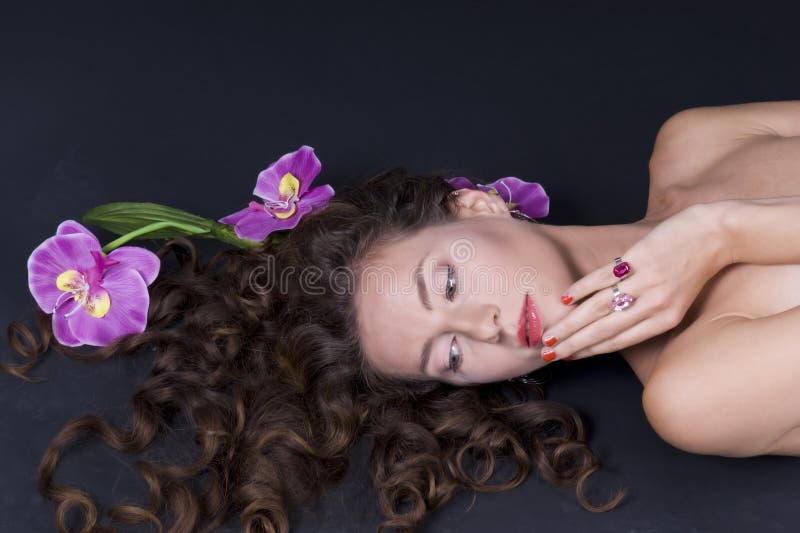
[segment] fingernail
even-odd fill
[[[561,300],[564,305],[568,305],[569,304],[573,301],[573,297],[567,294],[565,294],[561,296]]]
[[[545,336],[543,339],[544,344],[547,346],[552,346],[559,340],[554,336]]]
[[[553,350],[543,350],[542,353],[542,357],[545,362],[550,362],[556,358],[556,352]]]

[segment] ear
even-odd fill
[[[488,193],[484,191],[476,189],[458,189],[458,196],[454,199],[458,207],[457,212],[457,218],[469,218],[477,216],[487,216],[505,218],[511,217],[508,207],[500,196],[494,193]]]

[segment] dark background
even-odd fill
[[[29,3],[0,7],[0,167],[3,240],[1,324],[20,319],[31,326],[35,303],[27,288],[26,257],[67,218],[79,219],[91,206],[112,201],[154,201],[216,218],[242,208],[250,200],[257,173],[281,155],[308,143],[324,165],[316,182],[340,187],[397,164],[419,172],[448,168],[486,180],[511,175],[542,183],[551,198],[551,215],[542,221],[557,224],[606,224],[632,222],[645,214],[648,180],[647,165],[658,126],[672,114],[687,107],[800,98],[797,26],[800,8],[785,3],[711,4],[627,2],[516,2],[465,1],[452,3],[220,2],[185,3]],[[800,465],[797,458],[769,456],[741,459],[686,454],[661,441],[647,423],[641,407],[641,384],[617,353],[554,366],[547,397],[574,406],[586,420],[590,442],[605,467],[590,483],[592,502],[601,504],[620,486],[630,490],[626,503],[610,513],[594,514],[581,509],[572,489],[553,489],[534,474],[518,489],[496,494],[463,493],[428,518],[424,532],[540,531],[653,532],[797,531]],[[1,531],[52,531],[55,506],[35,491],[36,465],[49,442],[70,418],[93,411],[121,424],[128,414],[127,399],[148,372],[152,354],[113,359],[99,364],[73,362],[52,351],[31,373],[47,380],[36,385],[0,374]],[[68,448],[54,480],[87,489],[99,502],[101,515],[115,502],[147,504],[147,486],[132,467],[133,459],[92,441]],[[360,443],[345,482],[313,506],[292,514],[293,532],[373,532],[381,519],[366,467],[368,443]],[[193,458],[188,438],[183,446],[166,446],[169,457]],[[20,362],[4,341],[2,360]],[[201,250],[211,253],[224,246],[201,241]],[[137,241],[155,250],[159,241]],[[225,532],[240,529],[234,518]],[[104,244],[112,236],[97,230]]]

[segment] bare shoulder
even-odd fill
[[[684,187],[696,185],[711,168],[727,156],[753,141],[777,137],[791,137],[800,135],[800,101],[777,101],[718,106],[695,107],[683,110],[669,117],[662,125],[657,134],[649,164],[650,174],[650,186],[657,194],[675,186]]]
[[[697,321],[666,347],[655,364],[643,394],[643,406],[649,422],[663,439],[674,446],[688,452],[736,457],[770,454],[800,456],[800,390],[797,386],[797,377],[800,373],[800,305],[765,317],[749,318],[733,312],[706,322]]]

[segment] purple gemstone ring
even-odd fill
[[[613,297],[611,305],[611,309],[616,312],[624,310],[632,305],[635,299],[631,295],[621,292],[617,285],[612,286],[613,293]]]
[[[631,268],[629,263],[622,261],[621,257],[617,257],[614,261],[615,261],[615,265],[613,269],[613,273],[617,278],[621,278],[631,272]]]

